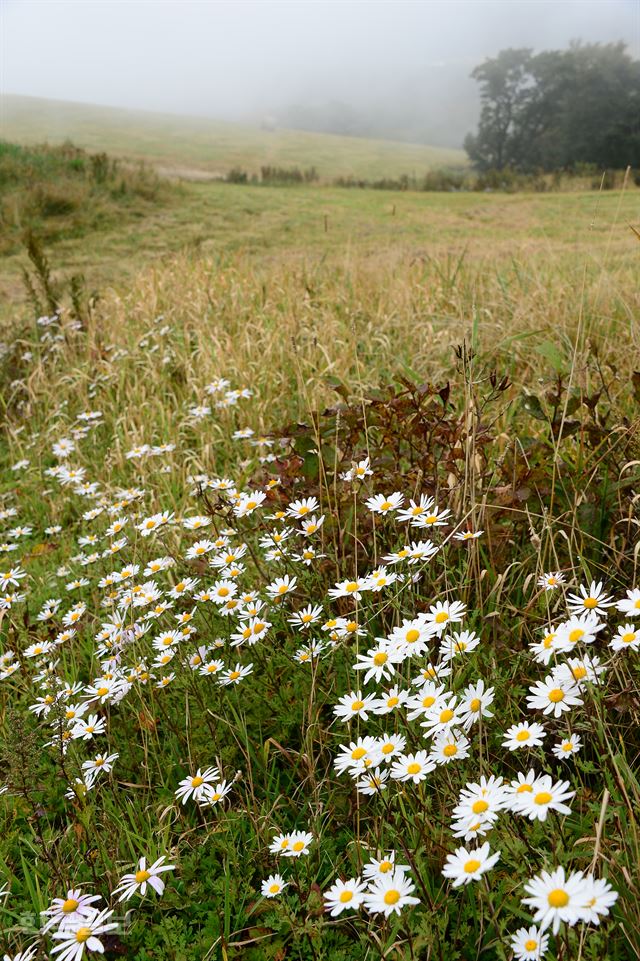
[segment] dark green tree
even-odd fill
[[[628,165],[640,166],[640,62],[629,57],[624,44],[576,44],[564,51],[547,51],[534,56],[530,50],[506,50],[475,69],[472,75],[480,84],[482,108],[478,132],[466,138],[465,146],[472,162],[479,170],[512,168],[526,172],[574,167],[578,164],[594,164],[601,168],[622,168]]]
[[[468,136],[465,141],[465,147],[473,163],[480,169],[499,169],[514,165],[514,148],[524,113],[534,91],[531,73],[532,50],[528,49],[509,49],[500,52],[496,58],[488,59],[470,74],[480,84],[482,105],[480,122],[477,134]]]

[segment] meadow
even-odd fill
[[[77,145],[93,151],[107,151],[112,155],[151,162],[168,175],[195,179],[208,176],[224,176],[232,167],[240,167],[256,173],[264,163],[285,166],[316,167],[324,178],[350,176],[366,178],[388,174],[398,176],[438,168],[467,166],[466,156],[462,150],[283,129],[266,130],[258,125],[251,126],[196,117],[185,117],[10,95],[5,94],[0,99],[3,137],[22,143],[61,143],[68,139]]]
[[[121,217],[105,194],[106,222],[62,220],[43,247],[52,272],[17,250],[4,258],[3,283],[1,495],[0,810],[0,947],[10,959],[150,958],[291,961],[533,959],[626,961],[640,955],[638,503],[640,386],[637,189],[542,195],[437,194],[183,183]],[[29,296],[21,290],[20,269],[29,271]]]

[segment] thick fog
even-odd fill
[[[1,0],[0,84],[2,92],[252,122],[272,118],[277,124],[413,140],[457,146],[476,122],[478,107],[476,85],[468,76],[474,66],[506,47],[563,48],[576,38],[588,42],[626,41],[633,56],[640,56],[640,0],[367,0],[220,0]]]

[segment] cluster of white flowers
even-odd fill
[[[506,845],[482,839],[512,822],[520,831],[528,819],[549,828],[549,813],[569,817],[579,789],[569,778],[557,778],[558,761],[567,762],[585,746],[578,719],[607,673],[605,636],[610,659],[640,649],[640,589],[615,602],[595,581],[568,595],[566,616],[531,643],[529,662],[544,675],[530,683],[521,721],[505,722],[504,694],[475,668],[478,656],[490,653],[487,624],[452,587],[425,597],[419,585],[448,552],[473,552],[484,531],[453,523],[452,512],[425,494],[371,493],[376,474],[368,457],[340,474],[365,507],[378,538],[372,562],[340,567],[331,550],[331,508],[320,496],[286,496],[279,478],[245,474],[245,485],[225,476],[189,475],[191,506],[185,511],[156,502],[153,489],[109,487],[80,464],[83,438],[104,423],[101,411],[85,411],[48,446],[57,463],[43,472],[80,517],[77,543],[63,565],[43,579],[28,644],[0,653],[0,681],[23,682],[31,711],[46,732],[45,744],[76,765],[65,795],[71,804],[107,789],[121,755],[111,722],[138,710],[144,687],[216,691],[226,704],[238,704],[237,689],[258,682],[270,653],[289,631],[295,642],[286,653],[302,683],[343,658],[348,670],[334,672],[340,693],[330,693],[325,716],[333,751],[330,777],[377,813],[409,793],[423,802],[431,780],[451,795],[451,850],[441,861],[442,876],[455,888],[471,885],[504,861]],[[605,879],[542,862],[534,879],[521,879],[534,924],[510,936],[517,959],[540,959],[560,924],[600,924],[618,896]],[[360,909],[387,918],[421,902],[414,892],[425,889],[412,854],[385,853],[398,840],[378,837],[367,846],[378,858],[347,868],[324,893],[326,911],[334,918]],[[94,907],[101,896],[73,888],[50,904],[42,932],[57,942],[50,953],[63,961],[79,961],[85,951],[104,951],[100,936],[116,929],[112,909]],[[11,527],[0,538],[0,554],[13,555],[0,572],[0,609],[9,613],[28,599],[29,576],[19,553],[39,536],[51,545],[65,529],[62,511],[42,533],[12,505],[0,509],[0,523]],[[173,810],[182,817],[235,803],[234,780],[224,779],[214,753],[190,753],[172,779]],[[204,418],[234,419],[235,412],[221,414],[253,394],[219,377],[204,388],[206,402],[188,407],[186,427],[193,432]],[[140,443],[123,453],[126,470],[146,479],[179,459],[176,443]],[[128,901],[135,893],[164,892],[163,873],[175,869],[161,857],[148,866],[145,857],[109,896]],[[318,825],[314,829],[275,835],[268,851],[286,863],[306,857],[321,840]],[[274,440],[228,423],[231,442],[250,447],[262,469],[276,460]],[[311,573],[323,578],[334,565],[351,576],[332,582],[323,595],[307,593]],[[273,899],[300,882],[272,873],[261,883],[262,896]],[[538,594],[545,601],[568,584],[564,571],[542,574]],[[71,671],[69,655],[93,639],[90,671]],[[478,758],[478,773],[460,789],[462,761]],[[504,762],[504,769],[488,771],[482,751],[491,743],[492,764]],[[611,631],[605,619],[616,609],[625,619]],[[527,770],[514,771],[514,759],[525,753]],[[433,539],[413,540],[413,532],[427,530]],[[35,470],[24,457],[12,469]]]

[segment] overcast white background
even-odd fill
[[[371,108],[379,97],[387,103],[416,96],[421,103],[446,99],[451,78],[460,78],[461,96],[476,96],[473,84],[464,85],[473,66],[505,47],[561,48],[578,38],[586,42],[626,41],[633,56],[640,56],[640,0],[419,0],[359,0],[234,0],[179,0],[0,0],[0,84],[3,92],[112,105],[238,119],[277,111],[292,103],[320,103],[333,99]]]

